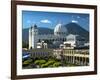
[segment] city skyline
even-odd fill
[[[63,25],[73,22],[71,23],[76,23],[86,30],[89,31],[89,14],[85,14],[81,13],[83,14],[77,13],[69,13],[55,12],[47,12],[33,11],[22,11],[22,22],[23,28],[28,28],[32,25],[36,24],[38,27],[42,27],[54,29],[55,26],[59,23],[63,24]]]

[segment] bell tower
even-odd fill
[[[29,49],[32,49],[37,48],[38,36],[38,29],[36,23],[34,26],[33,24],[29,30]]]

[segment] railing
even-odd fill
[[[60,59],[63,59],[61,58],[66,59],[64,60],[70,63],[81,65],[85,65],[83,66],[88,65],[89,65],[89,50],[87,49],[79,49],[81,50],[75,49],[55,49],[54,52],[54,56],[55,56]],[[62,56],[61,57],[61,55],[62,55]]]

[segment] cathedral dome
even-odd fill
[[[63,24],[58,23],[60,24],[57,24],[54,30],[54,34],[57,35],[62,35],[60,34],[65,35],[67,34],[67,28],[63,26],[61,25]]]

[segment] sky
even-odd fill
[[[89,14],[81,13],[69,13],[55,12],[46,12],[32,11],[22,11],[22,22],[23,28],[27,28],[32,27],[30,26],[35,24],[39,27],[44,27],[54,29],[57,24],[60,23],[63,25],[70,23],[70,22],[79,24],[80,26],[89,31]]]

